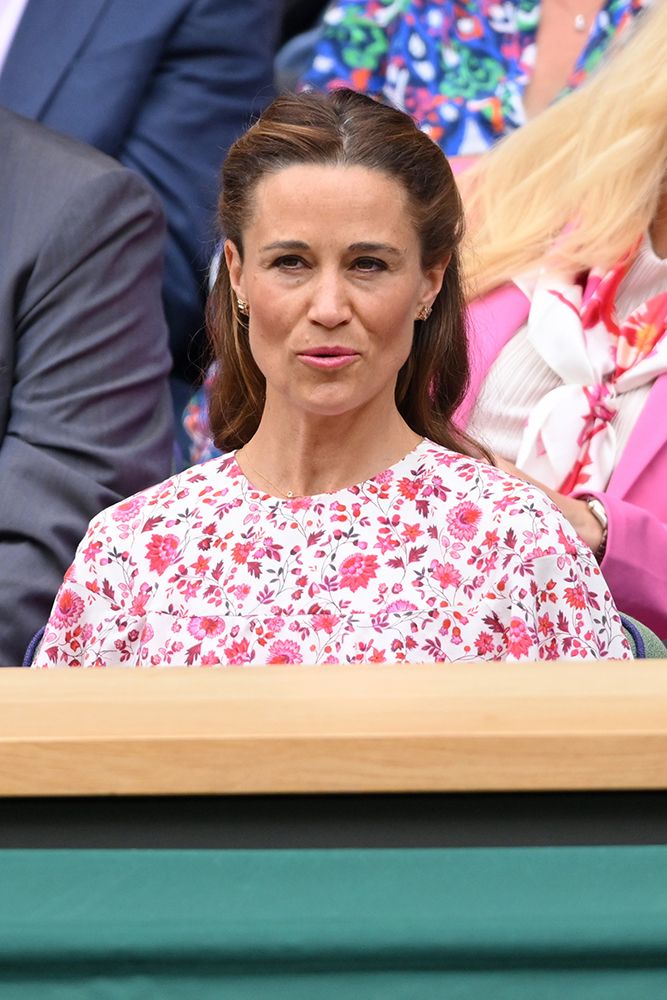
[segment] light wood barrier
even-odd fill
[[[299,792],[505,791],[667,788],[667,660],[627,663],[471,664],[461,665],[231,668],[205,669],[46,671],[0,670],[0,795],[5,796]]]

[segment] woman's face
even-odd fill
[[[266,380],[267,405],[284,404],[316,416],[333,416],[361,409],[376,401],[393,405],[396,376],[410,353],[416,314],[422,305],[431,305],[441,285],[447,260],[427,271],[422,270],[419,238],[408,213],[407,196],[400,184],[381,172],[353,166],[295,165],[264,178],[256,188],[253,217],[243,234],[244,259],[229,240],[224,249],[234,292],[248,303],[250,349]]]

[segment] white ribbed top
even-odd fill
[[[504,347],[491,367],[483,384],[468,427],[468,433],[486,445],[491,451],[512,461],[516,461],[524,427],[531,409],[549,392],[563,384],[561,379],[537,353],[527,339],[527,326],[523,326]],[[621,321],[645,301],[667,290],[667,260],[656,256],[648,235],[641,246],[636,259],[620,286],[617,298],[617,314]],[[618,411],[612,420],[617,442],[616,463],[626,445],[651,388],[650,384],[625,392],[618,397]],[[554,488],[557,484],[546,483]]]

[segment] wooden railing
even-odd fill
[[[302,792],[498,791],[667,788],[667,660],[628,663],[468,664],[462,665],[306,667],[58,671],[0,670],[0,796]]]

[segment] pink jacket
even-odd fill
[[[599,495],[609,515],[609,531],[606,551],[601,567],[619,609],[637,618],[663,638],[667,637],[667,374],[663,374],[655,382],[605,493]],[[458,424],[465,428],[486,374],[503,347],[526,321],[529,309],[529,301],[516,286],[506,285],[472,304],[470,311],[470,343],[471,377],[469,389],[457,415]]]

